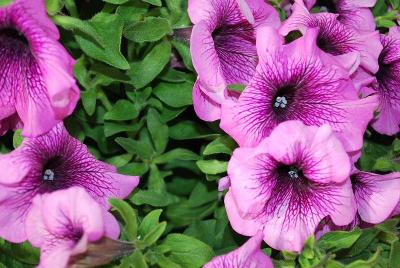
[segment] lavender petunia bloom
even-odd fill
[[[315,52],[322,55],[319,57],[331,57],[352,74],[356,70],[359,65],[371,73],[376,73],[378,69],[378,57],[382,47],[379,40],[379,35],[378,31],[359,31],[340,22],[337,14],[327,13],[321,13],[313,14],[309,13],[302,0],[296,0],[292,8],[293,13],[283,24],[280,30],[281,34],[286,35],[293,31],[297,30],[304,34],[310,28],[318,28],[317,45],[319,49]]]
[[[107,231],[108,225],[103,222],[103,213],[101,208],[82,187],[73,187],[66,190],[58,191],[53,193],[36,196],[33,202],[32,208],[29,212],[26,221],[26,230],[28,239],[31,244],[36,247],[40,247],[41,251],[40,263],[38,267],[43,268],[51,268],[55,267],[62,268],[67,266],[70,256],[81,254],[87,250],[88,243],[96,241],[107,235]]]
[[[329,216],[337,226],[347,225],[353,221],[356,211],[354,196],[349,178],[350,172],[350,160],[341,143],[327,124],[320,127],[306,126],[299,121],[289,121],[280,124],[273,131],[270,136],[266,138],[257,146],[253,148],[242,147],[235,150],[228,166],[228,173],[231,184],[229,191],[225,197],[225,204],[230,222],[234,230],[243,235],[252,236],[259,230],[263,230],[265,242],[272,247],[279,250],[300,251],[307,238],[313,234],[321,220]]]
[[[0,83],[1,87],[0,96],[0,134],[4,134],[9,128],[14,128],[19,124],[23,124],[23,136],[35,136],[40,135],[48,131],[59,122],[72,113],[79,98],[79,90],[74,80],[72,72],[74,61],[65,49],[58,43],[59,35],[57,28],[46,15],[44,0],[16,0],[10,5],[0,8]]]
[[[363,222],[375,224],[380,223],[389,218],[400,200],[400,173],[396,172],[384,175],[375,174],[356,170],[354,170],[350,176],[357,206],[358,214],[360,218],[360,222]]]
[[[272,261],[266,254],[262,252],[260,248],[262,241],[263,237],[262,232],[258,232],[255,236],[251,238],[244,244],[239,248],[225,255],[215,257],[202,268],[266,268],[274,268]]]
[[[347,74],[342,69],[322,60],[316,52],[316,38],[319,32],[315,29],[311,29],[302,37],[287,45],[282,45],[282,40],[273,33],[273,29],[266,27],[260,30],[257,46],[259,50],[260,62],[257,68],[256,73],[237,101],[228,100],[223,103],[220,126],[242,146],[255,146],[272,132],[274,127],[280,123],[289,120],[301,120],[307,125],[320,125],[329,124],[341,140],[348,152],[359,151],[363,143],[363,135],[377,105],[377,99],[375,95],[360,100],[357,92]]]
[[[372,127],[381,134],[394,135],[400,131],[400,53],[400,27],[392,27],[388,35],[381,35],[381,41],[383,45],[383,49],[379,57],[379,70],[376,74],[376,82],[372,84],[372,89],[379,95],[379,113],[376,120],[372,123]]]
[[[193,93],[195,110],[203,120],[212,121],[218,119],[220,112],[220,104],[228,97],[227,84],[246,84],[253,74],[258,61],[256,47],[255,29],[262,24],[272,25],[276,28],[280,26],[279,16],[275,9],[261,0],[190,0],[188,10],[191,21],[194,23],[190,43],[193,64],[199,76]],[[207,116],[207,112],[212,114]]]
[[[32,201],[36,195],[52,192],[75,186],[83,187],[103,208],[105,212],[109,210],[108,198],[125,198],[138,184],[140,178],[133,176],[127,176],[118,174],[115,167],[96,160],[88,151],[85,145],[70,136],[65,129],[61,122],[47,134],[34,138],[26,138],[20,147],[8,154],[0,156],[0,168],[1,172],[0,179],[0,237],[15,243],[27,240],[24,226],[27,213],[32,205]],[[116,238],[119,233],[118,225],[114,225],[115,219],[105,213],[105,220],[115,226],[114,235]]]
[[[320,7],[321,9],[338,15],[337,19],[342,23],[359,30],[368,31],[374,31],[376,26],[374,16],[369,8],[375,6],[377,0],[304,0],[304,3],[308,9],[315,7]]]

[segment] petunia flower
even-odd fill
[[[72,113],[79,98],[79,90],[72,75],[74,60],[57,40],[59,39],[59,32],[51,20],[47,17],[44,0],[15,0],[10,5],[0,8],[0,83],[1,87],[0,98],[0,134],[4,134],[8,128],[14,128],[18,123],[23,124],[23,136],[36,136],[47,132],[59,122]]]
[[[203,268],[243,268],[247,267],[252,268],[274,268],[273,264],[271,260],[260,248],[263,238],[262,232],[258,232],[256,235],[251,238],[244,244],[239,248],[225,255],[215,257],[208,263]]]
[[[337,14],[337,19],[342,23],[359,30],[368,31],[374,31],[376,26],[373,14],[369,8],[374,7],[377,1],[378,0],[304,0],[304,3],[308,9],[315,7],[319,7],[323,10],[330,13]]]
[[[357,68],[359,63],[361,67],[372,73],[376,73],[378,69],[378,57],[382,47],[379,40],[379,31],[360,31],[340,22],[337,14],[327,13],[315,13],[311,14],[307,9],[302,0],[295,0],[292,9],[292,14],[283,24],[279,32],[285,36],[294,31],[299,31],[304,34],[310,28],[318,28],[317,45],[318,49],[314,52],[322,55],[319,57],[324,57],[328,56],[332,57],[345,68],[349,69],[351,75]]]
[[[353,221],[356,211],[356,206],[349,177],[350,173],[350,160],[341,143],[327,124],[320,127],[306,126],[301,121],[287,121],[277,126],[269,137],[265,138],[258,146],[251,148],[242,147],[235,150],[228,166],[228,174],[231,185],[225,199],[225,204],[229,220],[234,230],[243,235],[252,236],[259,230],[263,230],[265,243],[278,250],[300,251],[307,238],[314,233],[321,220],[329,216],[335,224],[340,226],[349,224]]]
[[[194,24],[190,42],[190,47],[193,64],[197,72],[199,77],[194,88],[194,105],[197,112],[204,108],[216,107],[217,111],[211,111],[211,113],[219,113],[219,105],[228,97],[228,93],[226,89],[228,84],[246,84],[250,79],[254,72],[258,61],[256,49],[256,38],[255,31],[258,26],[262,24],[272,25],[276,28],[280,26],[280,21],[279,16],[276,10],[262,0],[189,0],[188,12],[191,20]],[[208,119],[203,116],[206,120],[211,121],[215,120],[215,116],[211,116]],[[206,97],[201,97],[202,93]],[[203,113],[207,113],[206,109]]]
[[[381,40],[383,47],[383,49],[379,57],[379,70],[376,74],[376,82],[373,83],[372,90],[378,94],[379,98],[379,113],[376,120],[372,123],[372,127],[381,134],[394,135],[400,131],[400,53],[400,27],[392,27],[388,35],[381,35]]]
[[[400,200],[400,173],[398,172],[391,173],[384,175],[375,174],[356,170],[353,170],[351,177],[352,187],[354,191],[355,199],[357,206],[357,212],[360,217],[360,222],[363,222],[375,224],[380,223],[389,218]]]
[[[0,236],[5,239],[17,243],[26,240],[25,226],[26,216],[36,195],[52,192],[76,186],[82,187],[101,205],[105,212],[110,208],[108,198],[125,198],[138,184],[140,178],[133,176],[127,176],[118,174],[115,167],[97,160],[89,152],[86,146],[68,134],[61,122],[46,134],[38,137],[25,139],[20,147],[8,154],[0,156],[0,203]],[[114,236],[118,236],[119,232],[118,224],[114,230]],[[112,223],[115,219],[107,217],[107,212],[104,219]]]
[[[42,195],[38,195],[34,198],[31,210],[29,212],[26,219],[26,231],[29,242],[36,247],[40,247],[41,252],[39,268],[67,267],[70,256],[77,255],[83,253],[87,250],[88,243],[97,241],[107,234],[107,228],[111,228],[103,220],[103,213],[101,208],[97,202],[82,188],[78,187],[70,187],[72,188]]]
[[[237,101],[228,100],[223,103],[220,127],[236,140],[240,146],[255,146],[271,133],[274,127],[280,123],[289,120],[300,120],[307,125],[313,125],[320,126],[324,124],[329,124],[341,140],[348,152],[359,151],[363,143],[363,135],[377,105],[377,100],[376,96],[360,99],[347,73],[342,68],[328,62],[318,56],[316,44],[318,29],[309,29],[304,36],[286,45],[282,45],[282,40],[273,33],[273,29],[266,27],[259,30],[258,46],[260,61],[254,76]]]

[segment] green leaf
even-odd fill
[[[392,243],[391,248],[389,260],[389,268],[395,268],[400,267],[400,241],[395,241],[397,242]]]
[[[22,134],[22,130],[19,129],[15,131],[13,137],[13,145],[14,149],[18,148],[22,143],[24,138],[23,137],[21,134]]]
[[[191,194],[188,200],[188,205],[192,207],[198,207],[213,201],[216,201],[218,197],[218,193],[216,190],[208,191],[206,185],[200,182],[195,186],[195,187],[191,193]]]
[[[146,236],[148,233],[158,225],[160,216],[162,212],[162,209],[157,209],[152,211],[145,216],[140,224],[138,231],[138,232],[142,238],[143,237]]]
[[[14,0],[0,0],[0,7],[3,7],[8,5],[12,3]]]
[[[62,0],[46,0],[46,5],[47,13],[52,16],[60,12],[64,5],[64,1]],[[1,3],[0,5],[1,7]]]
[[[102,0],[105,2],[113,4],[123,4],[128,2],[131,0]]]
[[[87,38],[87,36],[79,34],[79,33],[75,36],[78,43],[84,52],[89,56],[95,59],[106,63],[117,68],[125,70],[129,69],[130,67],[128,63],[120,51],[122,32],[124,21],[117,15],[100,12],[87,22],[95,29],[98,34],[98,38],[101,38],[102,48]]]
[[[102,48],[104,48],[103,43],[104,45],[104,41],[95,27],[94,27],[87,21],[80,20],[80,19],[68,16],[61,15],[57,15],[52,18],[55,23],[59,26],[67,30],[76,31],[77,33],[81,33],[86,39],[90,39],[92,41],[98,46]]]
[[[138,155],[141,159],[149,159],[152,157],[153,151],[151,147],[149,147],[147,143],[142,142],[138,141],[128,138],[119,137],[114,140],[120,145],[120,146],[124,148],[127,152]]]
[[[95,91],[96,90],[89,90],[85,91],[81,91],[81,98],[83,106],[86,112],[89,116],[92,116],[95,112],[96,109],[97,95]]]
[[[193,152],[189,150],[181,148],[176,148],[162,155],[155,157],[153,162],[157,164],[161,164],[176,161],[186,161],[197,160],[201,157],[200,156]]]
[[[193,71],[194,69],[192,61],[192,59],[189,46],[186,43],[174,40],[171,42],[173,46],[174,47],[181,57],[186,68]]]
[[[157,41],[172,31],[171,27],[168,20],[164,18],[158,17],[146,17],[144,21],[134,23],[125,28],[124,32],[124,36],[128,39],[135,42],[152,42]]]
[[[136,250],[129,258],[131,262],[131,267],[136,268],[148,268],[148,266],[146,262],[146,260],[142,253],[138,250]]]
[[[178,202],[180,200],[174,196],[165,192],[159,192],[152,190],[140,190],[134,194],[130,200],[136,205],[140,205],[147,204],[156,207],[164,207],[170,205],[170,204]]]
[[[144,2],[157,6],[162,6],[161,0],[141,0]]]
[[[204,243],[192,237],[181,234],[169,234],[165,240],[163,241],[162,245],[170,249],[169,259],[183,267],[192,268],[196,268],[200,267],[209,261],[215,254],[211,247]]]
[[[156,76],[163,70],[165,66],[170,60],[171,44],[167,41],[163,41],[158,44],[147,54],[143,60],[139,62],[135,62],[131,64],[131,69],[126,73],[130,76],[132,85],[133,85],[137,88],[142,88],[155,79]]]
[[[203,152],[203,155],[223,154],[226,154],[231,155],[233,151],[233,150],[236,146],[236,144],[230,137],[226,136],[223,136],[216,139],[210,143],[206,146]]]
[[[156,152],[160,154],[164,152],[168,142],[169,137],[168,132],[168,126],[162,122],[159,113],[154,109],[149,109],[148,113],[147,114],[147,126],[153,141],[154,146],[156,150]]]
[[[131,102],[127,100],[123,99],[124,100],[118,100],[112,108],[112,110],[106,113],[104,117],[105,120],[114,120],[118,121],[123,120],[130,120],[136,118],[139,114],[139,109],[138,105]]]
[[[209,129],[205,128],[204,126],[192,121],[182,121],[171,127],[170,128],[169,135],[170,133],[170,138],[177,140],[199,139],[204,138],[215,138],[219,136],[219,134],[212,133]]]
[[[167,224],[165,221],[156,225],[151,231],[147,233],[143,239],[143,243],[148,246],[148,247],[152,245],[159,239],[166,229]]]
[[[129,241],[133,241],[136,239],[137,235],[137,219],[135,210],[126,202],[122,200],[116,199],[110,199],[109,202],[112,206],[115,210],[116,209],[123,219],[125,223],[124,228]]]
[[[137,21],[142,20],[143,17],[147,12],[149,4],[137,1],[131,1],[127,3],[118,7],[116,11],[116,15],[117,15],[124,21],[126,25],[137,22]]]
[[[335,252],[342,249],[346,249],[351,247],[360,237],[362,233],[360,229],[355,229],[354,231],[348,232],[340,231],[330,232],[324,235],[318,240],[317,244],[319,248],[332,252]]]
[[[214,175],[226,172],[228,164],[228,162],[217,160],[198,160],[196,163],[199,168],[203,173],[208,174]]]
[[[135,163],[130,163],[119,168],[118,169],[119,172],[123,174],[134,176],[141,176],[145,174],[149,169],[149,166],[145,163],[139,163],[133,162]]]
[[[188,82],[180,83],[171,83],[161,82],[154,88],[153,92],[158,98],[169,106],[177,108],[190,105],[192,104],[192,92],[193,84]]]

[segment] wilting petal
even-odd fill
[[[239,248],[225,255],[219,256],[214,258],[208,263],[203,268],[237,268],[252,267],[256,268],[258,267],[269,268],[273,268],[273,264],[271,259],[261,251],[260,247],[262,242],[262,234],[263,233],[259,232]]]
[[[358,210],[358,213],[363,221],[376,224],[386,220],[392,213],[395,207],[400,202],[400,173],[397,172],[385,175],[381,175],[359,171],[355,171],[351,176],[355,196]]]

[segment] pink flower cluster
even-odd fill
[[[232,228],[242,235],[255,236],[249,241],[258,241],[256,237],[262,232],[264,241],[273,248],[279,250],[300,251],[306,239],[320,229],[350,228],[361,223],[379,223],[396,213],[395,208],[400,199],[400,173],[381,175],[364,172],[357,169],[355,164],[360,156],[363,143],[363,136],[369,123],[380,134],[393,135],[399,132],[400,116],[400,27],[393,27],[387,35],[376,32],[374,19],[369,8],[375,5],[375,0],[346,0],[328,1],[304,0],[284,1],[283,6],[289,17],[281,22],[276,10],[262,0],[189,0],[189,15],[194,25],[191,38],[191,54],[198,77],[193,89],[194,108],[198,116],[205,121],[220,121],[220,127],[238,143],[239,148],[235,150],[228,166],[228,179],[221,180],[221,188],[229,188],[225,198],[225,205]],[[243,267],[237,264],[232,264],[226,259],[246,259],[248,247],[246,243],[241,249],[215,260],[208,267]],[[246,86],[242,92],[231,90],[237,84]],[[312,14],[309,9],[320,6],[321,12]]]
[[[40,267],[67,267],[70,256],[85,252],[87,244],[105,236],[115,239],[119,237],[120,229],[118,223],[109,211],[108,198],[126,198],[139,183],[139,177],[119,175],[115,167],[97,160],[91,155],[85,145],[68,134],[62,122],[64,118],[72,113],[79,98],[79,90],[73,77],[73,59],[59,42],[59,31],[47,16],[44,0],[14,0],[11,4],[0,8],[0,136],[10,129],[22,128],[25,138],[21,146],[7,154],[0,155],[0,237],[14,243],[19,243],[27,240],[41,249]]]

